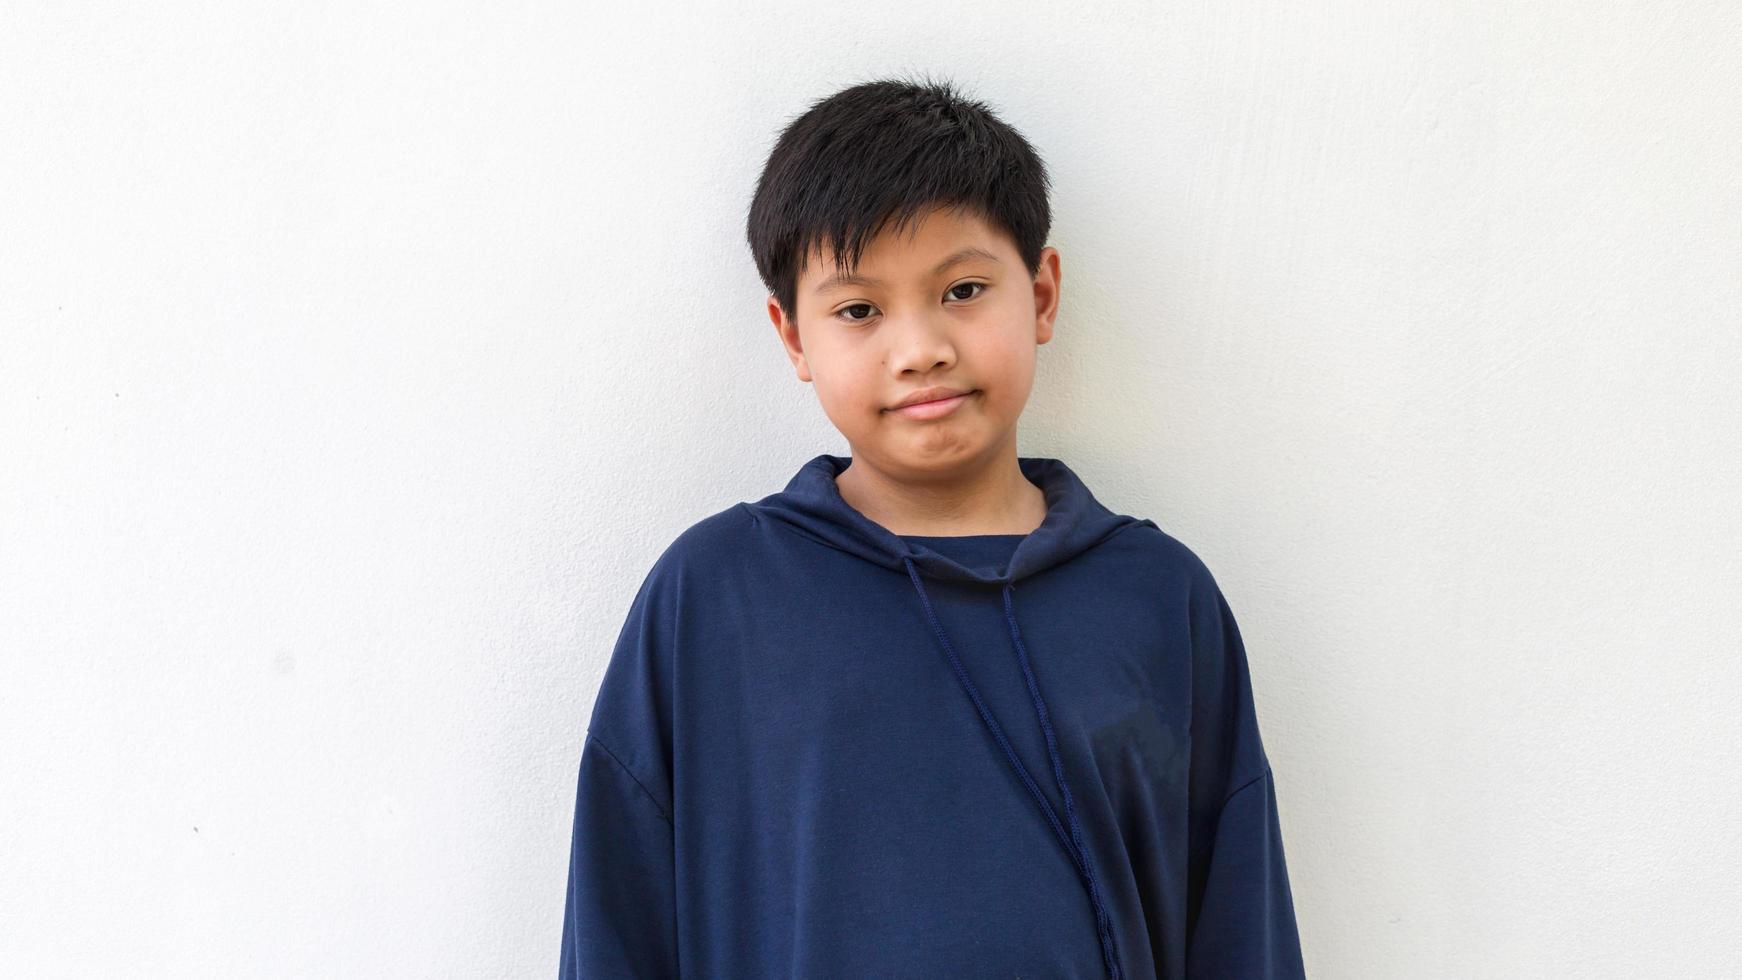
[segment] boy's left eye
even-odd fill
[[[958,289],[978,287],[982,289],[986,288],[986,284],[978,282],[963,282],[951,287],[949,291],[951,295],[958,299],[964,300],[973,298],[978,293],[965,296],[955,295]]]

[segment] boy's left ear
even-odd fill
[[[1060,299],[1060,255],[1056,248],[1049,246],[1042,250],[1033,282],[1036,317],[1036,344],[1045,344],[1051,339]]]

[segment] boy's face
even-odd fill
[[[767,309],[801,381],[812,382],[826,415],[848,440],[854,456],[865,456],[884,471],[935,469],[1001,452],[1007,440],[1013,448],[1016,423],[1032,387],[1038,345],[1049,341],[1059,298],[1059,255],[1051,246],[1043,250],[1037,274],[1030,277],[1010,239],[970,211],[937,209],[927,212],[897,236],[887,228],[869,243],[850,279],[837,280],[832,253],[815,249],[799,275],[795,315],[789,316],[770,295]],[[896,406],[931,387],[966,393],[961,397],[905,411]]]

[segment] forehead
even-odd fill
[[[801,291],[816,291],[839,285],[885,283],[900,279],[928,277],[944,270],[939,266],[949,260],[1005,261],[1015,253],[1012,245],[991,224],[969,209],[934,208],[917,216],[898,233],[889,222],[867,241],[858,263],[843,276],[835,266],[836,254],[824,244],[813,245],[799,279]]]

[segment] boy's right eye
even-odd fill
[[[837,311],[836,316],[849,322],[861,322],[870,317],[869,313],[862,317],[846,315],[847,311],[862,308],[867,310],[874,309],[870,304],[864,303],[855,303],[842,308],[840,311]]]

